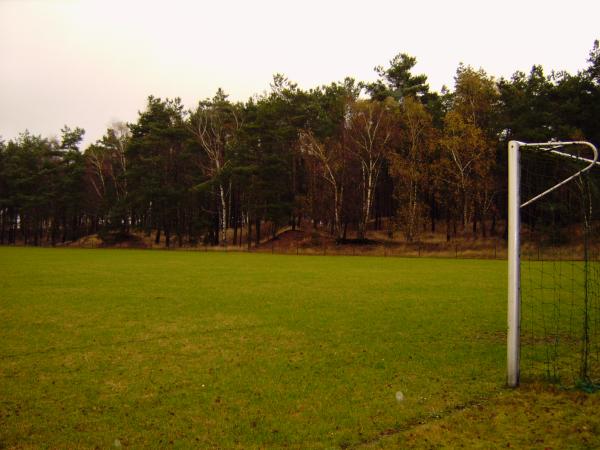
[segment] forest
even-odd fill
[[[380,230],[407,242],[416,242],[424,232],[441,232],[449,242],[460,232],[474,237],[504,236],[506,215],[506,149],[508,141],[587,140],[600,145],[600,48],[595,41],[585,68],[577,73],[546,71],[536,64],[529,73],[517,71],[509,79],[493,77],[484,70],[461,64],[457,67],[453,90],[430,91],[426,75],[413,73],[417,58],[402,53],[376,69],[377,80],[367,83],[350,78],[305,90],[279,73],[273,77],[269,91],[242,102],[231,102],[223,89],[188,111],[179,98],[165,99],[150,96],[135,122],[112,124],[102,138],[85,148],[81,148],[84,129],[64,126],[58,138],[46,138],[27,131],[8,141],[0,139],[0,244],[59,245],[93,234],[111,236],[142,232],[168,247],[197,245],[252,246],[282,227],[314,227],[327,232],[338,242],[366,242],[372,230]]]

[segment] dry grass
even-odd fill
[[[452,409],[441,415],[420,418],[401,430],[394,430],[387,434],[383,434],[376,440],[367,444],[364,448],[476,448],[485,449],[494,448],[571,449],[588,448],[600,448],[600,395],[591,395],[580,392],[562,390],[543,384],[526,384],[519,389],[502,391],[492,397],[484,398]]]

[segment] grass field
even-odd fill
[[[447,447],[465,446],[599,447],[598,396],[529,385],[515,392],[504,388],[506,307],[505,302],[505,261],[296,256],[253,254],[110,250],[0,248],[0,447],[33,448],[121,447],[144,448],[232,448]],[[397,401],[396,392],[402,391],[405,400]]]

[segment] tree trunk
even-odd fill
[[[341,219],[343,203],[343,188],[338,189],[337,184],[334,184],[334,222],[332,225],[334,232],[333,234],[338,238],[342,237],[341,236]]]
[[[436,197],[432,196],[430,206],[430,212],[431,228],[431,232],[435,234],[436,228],[436,205],[435,198]]]
[[[36,246],[36,248],[39,244],[40,225],[38,220],[36,219],[34,222],[34,246]]]
[[[150,237],[152,232],[152,229],[149,223],[149,220],[148,220],[145,215],[142,219],[144,227],[144,234],[146,237]]]
[[[23,243],[24,245],[28,245],[28,231],[27,220],[23,220],[20,225],[21,225],[21,231]]]
[[[6,214],[6,210],[2,210],[0,213],[1,218],[0,225],[0,245],[4,245],[5,236],[5,232]]]
[[[65,216],[63,216],[62,225],[62,233],[61,242],[64,244],[66,242],[67,238],[67,221]]]
[[[237,217],[234,217],[233,220],[233,244],[234,246],[237,244],[238,230],[238,222]]]
[[[257,216],[255,220],[255,226],[256,242],[256,246],[257,248],[260,244],[261,234],[261,219]]]
[[[17,221],[16,214],[12,214],[10,215],[11,219],[9,231],[9,244],[15,244],[16,242],[17,226]]]
[[[358,238],[362,240],[366,238],[367,230],[367,226],[371,210],[371,208],[375,177],[373,175],[372,170],[368,170],[363,167],[362,171],[363,181],[362,180],[364,192],[363,197],[363,203],[362,216],[359,222],[358,231]]]
[[[225,193],[222,183],[219,186],[221,204],[220,207],[221,211],[220,212],[220,217],[219,222],[220,220],[221,236],[221,244],[225,247],[227,240],[227,205]]]
[[[461,216],[462,224],[462,230],[464,230],[468,221],[467,217],[468,213],[467,199],[465,189],[462,189],[462,218]]]
[[[51,245],[54,247],[56,245],[58,230],[56,219],[54,216],[52,219],[51,229],[50,234],[51,232]]]
[[[251,248],[251,231],[252,226],[249,214],[248,216],[247,221],[247,233],[246,238],[247,244],[247,248],[250,252]]]

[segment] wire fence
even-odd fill
[[[325,243],[316,245],[300,241],[282,245],[275,240],[257,245],[253,244],[249,249],[247,245],[207,245],[203,244],[195,245],[173,246],[167,247],[163,244],[156,245],[152,243],[140,245],[132,245],[128,242],[106,245],[101,242],[91,242],[74,244],[58,245],[53,248],[111,249],[148,250],[231,253],[250,253],[307,256],[360,256],[417,258],[421,257],[432,258],[477,259],[506,259],[507,255],[506,242],[502,240],[434,243],[425,242],[380,244],[370,245]],[[13,244],[9,246],[26,247],[19,244]],[[52,247],[49,245],[42,245],[38,247]]]

